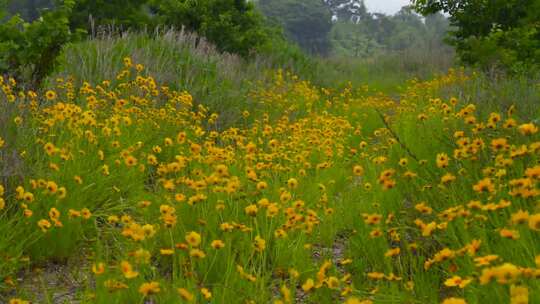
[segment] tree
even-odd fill
[[[268,36],[268,31],[264,26],[262,17],[255,9],[253,4],[244,0],[208,0],[204,1],[192,0],[161,0],[154,1],[160,25],[161,24],[172,25],[180,28],[184,26],[188,29],[196,32],[215,44],[222,51],[242,54],[240,55],[247,56],[254,51],[267,42]]]
[[[408,6],[403,6],[400,11],[390,18],[390,22],[394,24],[390,35],[386,36],[385,44],[392,50],[398,50],[400,51],[413,48],[421,48],[425,47],[426,32],[427,32],[425,24],[422,21],[420,16],[414,12],[412,8]]]
[[[430,14],[426,16],[425,17],[425,22],[424,22],[427,29],[434,35],[439,36],[445,36],[449,28],[449,22],[447,18],[443,15],[441,13],[437,12],[437,13]]]
[[[329,39],[329,34],[332,28],[332,14],[328,6],[321,0],[260,0],[259,5],[263,13],[271,19],[271,21],[283,27],[286,35],[303,49],[312,54],[326,55],[330,53],[331,47]]]
[[[93,29],[105,26],[114,26],[120,30],[139,30],[146,27],[151,28],[158,26],[173,26],[179,28],[184,27],[203,36],[213,43],[222,51],[236,53],[245,56],[268,41],[269,30],[264,25],[262,16],[255,10],[254,5],[246,0],[95,0],[76,0],[70,19],[71,30],[84,29],[89,32]],[[32,20],[37,12],[51,6],[51,0],[10,0],[12,13],[19,13],[25,20]]]
[[[40,16],[40,10],[45,9],[52,9],[54,4],[52,0],[12,0],[7,2],[9,3],[8,10],[11,15],[20,14],[21,18],[27,21],[33,21]]]
[[[325,0],[325,3],[329,6],[331,10],[334,15],[334,19],[340,20],[340,21],[357,23],[364,18],[370,17],[364,2],[364,0]]]
[[[335,23],[330,36],[334,55],[348,57],[366,57],[372,55],[382,47],[378,44],[369,33],[366,32],[366,27],[360,23],[338,21]]]
[[[467,64],[476,64],[486,67],[499,65],[509,70],[534,68],[540,64],[540,0],[492,0],[488,1],[468,0],[414,0],[414,7],[424,15],[442,11],[450,15],[450,23],[455,29],[451,34],[451,41],[456,47],[461,59]]]
[[[74,0],[65,0],[58,3],[54,9],[44,11],[40,18],[28,23],[16,15],[0,25],[0,74],[9,74],[18,79],[25,79],[31,88],[37,88],[43,79],[54,69],[58,56],[62,49],[63,45],[69,42],[80,39],[81,32],[72,32],[69,26],[69,21],[74,5]]]
[[[82,28],[90,31],[92,26],[113,25],[123,30],[142,28],[150,23],[151,17],[146,9],[148,4],[148,0],[77,0],[70,20],[71,28]]]

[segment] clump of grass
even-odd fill
[[[356,87],[366,85],[374,91],[383,92],[387,94],[397,94],[405,88],[406,82],[412,79],[427,80],[441,74],[445,74],[454,64],[454,55],[451,49],[442,48],[433,50],[413,49],[383,53],[367,58],[346,58],[332,57],[324,59],[320,59],[317,66],[318,70],[317,76],[313,78],[313,82],[323,86],[332,87],[345,87],[347,83],[351,83]]]
[[[229,124],[234,124],[240,116],[238,105],[249,102],[245,99],[251,83],[264,78],[268,67],[265,63],[249,64],[239,57],[231,54],[218,52],[215,47],[204,39],[191,32],[168,29],[150,34],[146,33],[116,33],[112,31],[106,31],[85,42],[69,45],[64,51],[60,59],[59,72],[49,78],[49,83],[53,83],[56,78],[61,77],[65,78],[72,77],[79,82],[86,81],[92,84],[97,84],[104,79],[113,79],[122,68],[122,59],[127,56],[131,56],[138,62],[144,65],[159,83],[165,83],[173,90],[189,90],[197,103],[203,104],[221,113],[222,123]]]
[[[453,86],[449,86],[441,88],[441,95],[449,97],[454,96],[466,101],[474,103],[478,105],[482,115],[487,116],[490,111],[505,112],[513,106],[517,108],[517,115],[524,120],[538,120],[540,116],[538,109],[538,104],[540,101],[540,74],[520,75],[509,75],[502,73],[481,73],[470,69],[467,73],[470,75],[471,80]]]

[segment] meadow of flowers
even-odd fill
[[[71,268],[83,273],[70,301],[78,303],[473,303],[540,303],[540,205],[538,199],[540,138],[536,124],[518,119],[512,106],[503,113],[482,114],[476,105],[454,98],[441,98],[440,88],[471,79],[458,69],[428,82],[411,81],[398,99],[371,92],[367,87],[336,90],[317,87],[283,71],[276,72],[271,83],[259,83],[249,95],[248,104],[241,104],[243,119],[232,127],[187,91],[177,91],[156,82],[143,66],[124,58],[124,68],[115,79],[78,86],[74,79],[57,79],[55,87],[44,92],[18,91],[15,80],[1,78],[0,170],[4,170],[0,186],[0,303],[53,303],[55,291],[38,286],[24,287],[23,276],[40,276],[52,265],[71,263]]]

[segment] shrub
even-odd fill
[[[176,1],[172,0],[158,0],[156,9],[160,24],[170,25],[180,28],[185,27],[189,30],[197,32],[200,35],[205,37],[216,45],[219,50],[233,53],[237,53],[243,56],[247,56],[266,42],[268,38],[268,33],[262,22],[262,18],[251,3],[245,1],[227,0],[189,1],[191,0]]]
[[[439,0],[435,1],[421,0],[414,0],[415,6],[421,13],[426,14],[443,11],[449,14],[451,25],[456,28],[452,33],[451,43],[456,47],[458,54],[464,63],[475,65],[485,68],[490,68],[494,66],[499,66],[510,72],[520,73],[536,69],[540,64],[540,55],[539,51],[540,41],[540,2],[533,0],[509,0],[484,1],[462,0]]]
[[[72,28],[82,28],[90,30],[95,26],[113,25],[125,30],[132,28],[142,28],[150,24],[151,18],[147,11],[148,5],[148,0],[77,0],[72,14],[70,20],[70,24]]]
[[[0,74],[5,74],[9,73],[17,79],[23,79],[27,80],[30,87],[37,87],[46,76],[54,69],[58,55],[66,43],[79,39],[81,36],[81,31],[72,31],[69,26],[69,17],[73,9],[75,2],[72,0],[65,0],[54,10],[45,11],[40,18],[30,23],[28,23],[18,16],[11,17],[8,21],[0,25]]]

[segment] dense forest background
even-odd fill
[[[412,6],[404,6],[395,16],[369,12],[363,0],[254,0],[255,5],[264,15],[268,24],[282,29],[286,37],[310,54],[326,56],[357,57],[367,57],[387,52],[402,51],[413,49],[433,50],[450,49],[443,41],[449,28],[449,23],[446,17],[440,13],[436,13],[423,17],[415,12]],[[19,14],[24,20],[31,21],[36,19],[40,16],[40,12],[54,7],[53,0],[21,0],[19,1],[9,1],[9,14]],[[120,3],[127,16],[144,20],[139,11],[139,7],[147,1],[116,1],[125,3]],[[110,11],[115,9],[114,1],[100,1],[93,1],[95,6],[102,5],[102,11]],[[83,13],[79,13],[78,22],[82,25],[89,22],[88,17],[91,13],[87,10]],[[141,10],[151,13],[153,9],[149,1],[146,7]],[[115,21],[120,25],[133,23],[125,19]],[[93,18],[101,16],[94,14]]]
[[[295,0],[259,0],[258,4],[262,12],[272,21],[284,27],[287,37],[297,43],[305,50],[313,54],[330,55],[352,57],[363,57],[372,56],[383,52],[402,51],[410,49],[427,49],[431,50],[445,48],[444,38],[449,28],[449,21],[441,13],[434,13],[424,18],[414,12],[411,6],[403,7],[395,16],[369,12],[363,0],[327,0],[323,2],[316,0],[301,1]]]
[[[450,0],[438,1],[414,0],[394,15],[369,12],[363,0],[209,0],[205,1],[187,0],[95,0],[0,0],[0,69],[0,73],[8,73],[19,79],[26,79],[35,87],[54,70],[57,58],[66,44],[77,42],[104,32],[144,32],[148,34],[158,29],[185,29],[212,43],[221,52],[237,55],[245,59],[262,58],[276,66],[286,66],[305,76],[302,70],[308,70],[312,74],[318,73],[315,60],[334,60],[330,66],[336,67],[335,75],[347,73],[349,78],[358,73],[359,63],[374,62],[377,67],[399,66],[400,70],[416,72],[429,67],[428,75],[434,71],[445,71],[455,63],[475,67],[489,73],[526,74],[537,71],[540,64],[540,0],[498,1],[487,3],[470,0]]]

